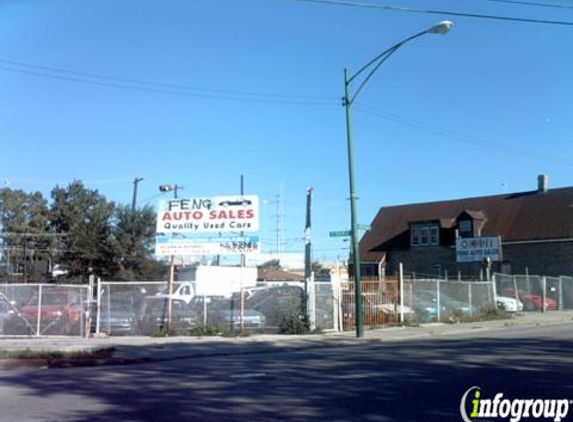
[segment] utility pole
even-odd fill
[[[175,268],[175,256],[171,254],[170,261],[170,267],[168,283],[168,293],[167,316],[167,330],[171,331],[172,325],[172,305],[173,287]],[[175,184],[174,187],[169,184],[159,185],[159,190],[162,192],[169,192],[173,191],[175,199],[178,199],[178,190],[184,188]],[[176,233],[173,233],[173,237],[176,237]]]
[[[245,265],[245,254],[241,254],[241,259],[240,290],[240,334],[243,335],[244,333],[244,298],[243,273]],[[241,174],[240,179],[240,191],[241,199],[244,195],[244,176],[245,175]],[[243,240],[244,232],[241,232],[240,237],[241,235],[241,241]]]
[[[311,229],[311,208],[312,202],[313,188],[308,188],[307,191],[306,219],[305,232],[305,280],[309,279],[311,275],[312,266],[311,245],[311,239],[310,235]]]
[[[308,304],[309,296],[309,285],[312,281],[312,261],[311,238],[311,211],[313,188],[308,188],[307,191],[306,219],[305,232],[305,269],[304,292],[304,301],[303,308],[304,314],[308,319],[309,315],[309,308]]]
[[[136,207],[137,198],[137,194],[138,184],[145,179],[141,178],[137,178],[137,176],[134,180],[133,196],[132,201],[132,211],[135,211]]]
[[[283,224],[284,216],[284,203],[283,196],[284,182],[280,182],[278,185],[279,189],[279,193],[277,197],[277,231],[276,246],[276,250],[277,256],[284,252],[284,228]]]

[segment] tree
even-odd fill
[[[0,256],[2,260],[0,267],[0,278],[5,279],[13,272],[24,273],[24,281],[44,282],[55,264],[65,265],[68,270],[67,278],[75,281],[85,282],[89,273],[109,279],[122,280],[154,280],[167,278],[168,265],[154,259],[153,250],[156,217],[153,208],[132,209],[126,206],[117,206],[108,200],[96,190],[87,189],[81,181],[74,181],[65,188],[56,186],[51,193],[52,203],[48,203],[39,192],[28,194],[20,190],[0,189]]]
[[[315,274],[315,276],[318,275],[328,275],[330,274],[330,270],[322,265],[319,261],[313,261],[312,264],[312,270]]]
[[[127,206],[116,207],[114,230],[113,228],[115,259],[116,280],[146,280],[164,278],[167,274],[167,266],[158,262],[153,258],[153,247],[155,239],[155,233],[156,215],[152,207],[148,206],[141,209],[133,209]]]
[[[46,272],[47,268],[36,265],[42,260],[50,262],[52,255],[54,243],[54,233],[50,231],[47,202],[40,192],[28,194],[21,190],[12,190],[8,188],[0,189],[1,230],[4,261],[6,262],[5,269],[13,269],[9,272],[22,272],[27,280],[29,275],[33,279],[37,279],[42,276],[42,272]]]
[[[114,254],[112,232],[112,226],[115,204],[106,200],[98,191],[85,188],[82,182],[76,180],[66,188],[57,187],[52,190],[51,195],[53,202],[51,206],[51,224],[54,230],[62,235],[61,242],[64,250],[61,255],[61,262],[69,268],[70,276],[80,277],[84,280],[91,271],[103,277],[110,277],[114,272],[110,265],[113,261]]]

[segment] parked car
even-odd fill
[[[18,334],[27,335],[34,334],[77,335],[81,334],[85,317],[85,309],[80,292],[69,290],[50,290],[42,292],[42,295],[36,294],[29,300],[29,302],[15,311],[9,321],[6,321],[6,326],[5,330],[10,334]],[[36,334],[37,328],[38,314],[40,317],[40,332]]]
[[[57,279],[66,276],[69,272],[69,268],[64,265],[56,264],[55,266],[54,264],[52,271],[51,270],[51,275],[53,279]]]
[[[172,295],[171,294],[172,299],[179,299],[183,301],[188,304],[192,301],[195,296],[194,292],[195,290],[193,284],[189,282],[183,282],[173,286]],[[165,299],[169,297],[167,287],[163,287],[160,292],[156,293],[156,297],[160,297]]]
[[[249,289],[245,296],[245,304],[246,308],[258,311],[265,315],[266,319],[267,326],[279,326],[284,319],[290,316],[294,313],[300,312],[302,308],[302,303],[304,293],[302,288],[298,286],[283,285],[279,286]],[[237,294],[234,298],[238,298]]]
[[[206,312],[206,321],[207,325],[224,325],[233,328],[240,327],[241,323],[240,301],[237,296],[233,299],[228,299],[221,296],[197,296],[191,301],[191,305],[202,323],[205,323],[204,313]],[[243,326],[247,328],[263,328],[266,324],[266,319],[265,315],[258,311],[247,307],[243,311]]]
[[[400,304],[395,305],[394,303],[383,303],[381,304],[372,305],[374,309],[382,312],[382,313],[390,315],[395,313],[400,316],[402,309]],[[414,309],[408,306],[404,305],[403,312],[406,318],[412,318],[415,314]]]
[[[9,301],[4,298],[0,296],[0,334],[4,334],[4,322],[11,319],[14,314],[14,309],[13,305]]]
[[[150,335],[156,332],[167,329],[168,323],[168,299],[158,296],[154,296],[145,298],[139,319],[139,327],[138,331],[143,334]],[[196,327],[198,319],[197,314],[186,302],[180,299],[172,299],[172,309],[171,328],[174,330],[183,334],[190,333],[192,329]]]
[[[496,296],[496,304],[498,309],[513,313],[523,311],[524,305],[520,300],[513,297],[501,296]]]
[[[437,292],[433,291],[421,291],[414,294],[413,307],[417,315],[420,320],[435,320],[438,316],[438,303]],[[469,303],[456,300],[440,292],[440,317],[444,318],[447,314],[458,313],[465,315],[478,312],[475,306],[469,304]]]
[[[525,311],[532,311],[541,310],[543,307],[543,300],[541,296],[533,294],[520,290],[518,290],[518,294],[517,296],[522,303]],[[556,301],[552,299],[547,297],[545,299],[545,308],[548,310],[556,310],[557,306]],[[515,289],[505,289],[503,292],[504,296],[516,298]]]
[[[236,309],[232,310],[228,309],[222,309],[218,310],[214,309],[211,313],[210,321],[216,322],[234,328],[239,328],[241,324],[241,314],[240,309]],[[266,324],[266,317],[261,313],[252,309],[244,309],[242,318],[244,328],[253,328],[257,329],[264,328]]]
[[[108,334],[109,335],[132,335],[136,333],[136,315],[133,303],[129,302],[115,300],[110,302],[109,306],[101,306],[99,310],[99,332]],[[96,332],[98,317],[96,303],[92,308],[92,319],[91,324],[92,328],[92,332]]]

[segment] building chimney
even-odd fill
[[[538,175],[538,192],[542,193],[543,192],[547,192],[549,189],[549,176],[545,174],[540,174],[542,175]]]

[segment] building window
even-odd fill
[[[473,232],[472,221],[470,220],[460,220],[458,223],[459,236],[464,238],[473,237]]]
[[[416,224],[411,226],[411,246],[418,246],[439,245],[439,226],[436,224]]]

